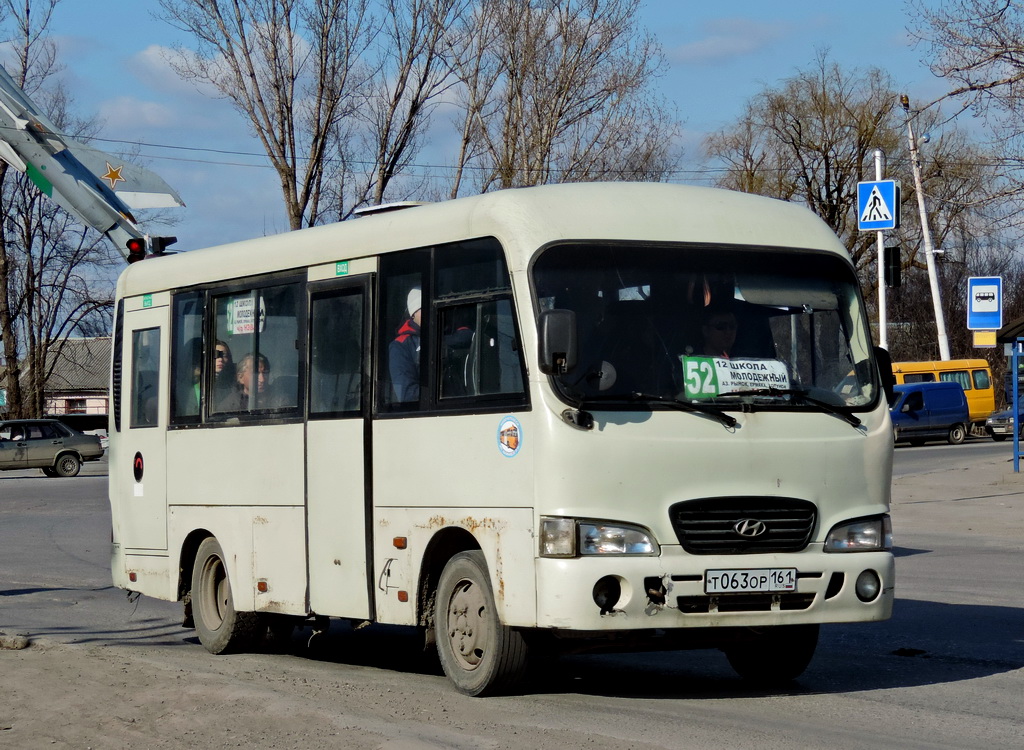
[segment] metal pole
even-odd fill
[[[885,284],[884,231],[878,230],[877,235],[877,250],[878,314],[879,346],[884,349],[888,349],[887,340],[887,318]],[[874,151],[875,177],[876,181],[881,181],[883,177],[883,164],[884,152],[876,147]],[[898,210],[894,205],[893,210]]]
[[[941,302],[940,290],[938,281],[931,235],[926,212],[917,144],[912,125],[908,105],[903,104],[908,113],[907,124],[912,167],[919,213],[928,273],[932,296],[940,355],[940,359],[946,361],[950,360],[950,354]]]
[[[1019,364],[1024,346],[1024,340],[1018,338],[1013,345],[1012,355],[1010,359],[1012,370],[1011,386],[1013,390],[1011,403],[1013,424],[1014,468],[1015,474],[1020,472],[1020,419],[1019,410],[1020,406],[1019,387]]]

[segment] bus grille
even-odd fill
[[[734,594],[718,596],[677,596],[677,606],[682,614],[698,614],[742,612],[796,611],[808,609],[813,603],[815,594]]]
[[[801,551],[809,543],[816,521],[816,505],[801,499],[772,497],[725,497],[721,498],[707,498],[676,503],[669,510],[671,522],[680,543],[686,552],[693,554],[739,554]]]

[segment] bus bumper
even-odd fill
[[[663,546],[659,557],[590,557],[570,559],[538,558],[537,627],[592,632],[717,627],[756,627],[778,625],[880,621],[891,617],[895,586],[894,558],[890,552],[825,553],[809,550],[796,554],[735,555],[702,557],[684,553],[680,546]],[[707,593],[706,571],[759,571],[796,569],[796,590],[780,592]],[[877,593],[865,602],[872,580],[877,577]]]

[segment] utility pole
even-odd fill
[[[922,236],[933,303],[940,357],[944,362],[951,359],[941,302],[941,295],[938,281],[931,235],[927,217],[922,181],[918,145],[914,132],[908,96],[904,94],[901,98],[901,104],[907,115],[907,125],[912,168],[921,226]],[[923,142],[927,142],[927,136],[923,136]]]

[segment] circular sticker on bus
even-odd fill
[[[522,443],[522,430],[521,425],[517,419],[511,415],[503,418],[499,425],[497,435],[499,449],[504,457],[514,457],[520,450]]]

